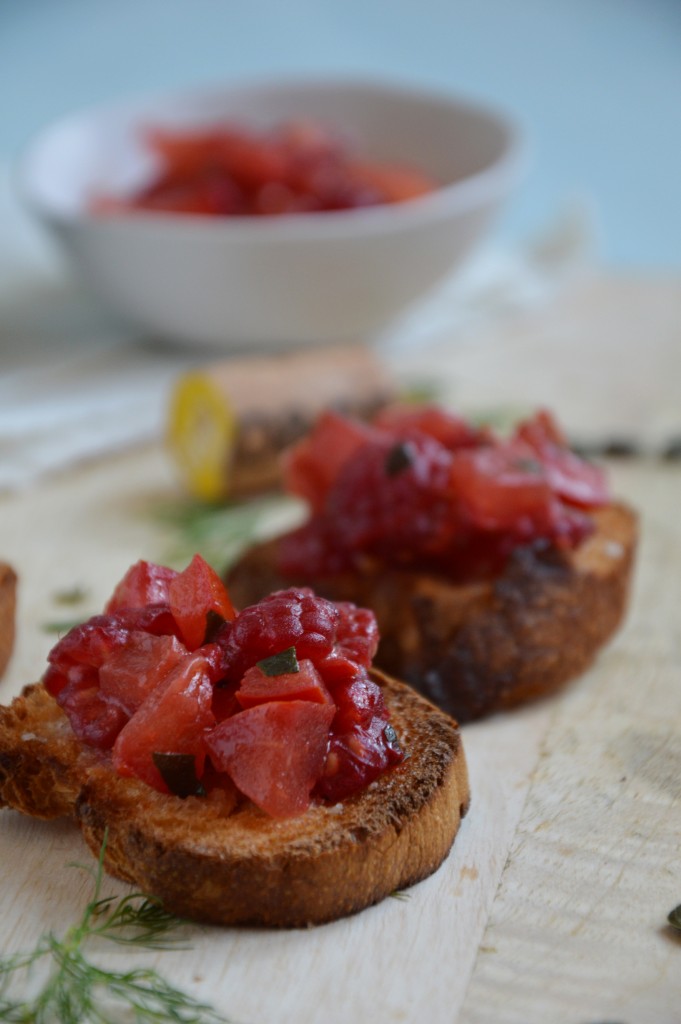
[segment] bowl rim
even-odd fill
[[[518,116],[493,103],[473,98],[469,95],[431,87],[402,78],[396,79],[366,75],[297,75],[241,79],[144,94],[79,108],[54,119],[33,135],[15,161],[13,178],[20,198],[31,211],[56,228],[71,229],[96,226],[98,230],[116,232],[142,229],[159,234],[220,236],[236,241],[267,236],[269,240],[353,236],[360,234],[381,234],[430,223],[501,200],[522,178],[527,170],[529,149],[526,130]],[[485,167],[416,198],[396,203],[339,211],[319,211],[267,217],[238,216],[218,217],[160,211],[136,211],[109,216],[94,214],[83,206],[74,211],[58,210],[31,186],[29,169],[40,159],[40,150],[48,137],[74,124],[118,115],[133,121],[148,107],[190,102],[198,104],[224,95],[255,94],[265,95],[285,90],[337,91],[383,95],[396,100],[405,99],[445,105],[485,119],[501,131],[503,148],[499,157]]]

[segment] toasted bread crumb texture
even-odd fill
[[[351,600],[375,611],[382,639],[375,661],[382,669],[408,681],[460,721],[470,720],[549,694],[586,669],[598,651],[619,626],[626,609],[637,537],[636,514],[620,503],[591,512],[596,529],[574,552],[564,553],[530,546],[518,549],[503,572],[494,581],[452,585],[446,579],[421,572],[393,570],[374,562],[361,574],[341,573],[312,581],[318,592],[334,600]],[[228,587],[237,606],[254,602],[262,593],[297,582],[276,572],[276,540],[249,551],[229,574]]]
[[[41,818],[73,814],[94,854],[98,854],[107,828],[106,870],[161,898],[168,909],[183,916],[217,923],[294,927],[325,922],[357,911],[431,874],[447,855],[470,800],[465,757],[456,723],[404,685],[374,672],[373,677],[382,685],[393,723],[411,756],[361,793],[336,806],[315,806],[298,818],[276,821],[247,801],[232,809],[230,804],[193,797],[183,799],[158,793],[140,781],[118,777],[103,757],[81,750],[62,712],[41,686],[30,687],[10,708],[0,708],[0,803]]]
[[[13,650],[15,633],[15,613],[17,577],[12,568],[7,564],[0,562],[0,677],[3,674]]]

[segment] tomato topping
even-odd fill
[[[564,549],[576,547],[594,528],[588,511],[609,501],[603,471],[571,453],[554,419],[544,410],[520,425],[510,439],[497,438],[490,428],[477,429],[455,415],[435,407],[402,405],[381,410],[370,427],[337,416],[322,418],[309,437],[295,446],[290,457],[286,485],[309,500],[312,515],[306,524],[280,539],[277,555],[278,567],[285,575],[312,578],[347,572],[361,572],[369,557],[397,568],[414,568],[458,581],[488,578],[501,572],[517,546],[539,542]],[[330,672],[340,669],[336,654],[328,659]]]
[[[367,425],[351,420],[332,411],[328,411],[321,414],[310,434],[292,447],[286,454],[283,461],[283,482],[286,489],[308,501],[313,511],[321,511],[330,487],[344,463],[375,433]]]
[[[236,694],[236,698],[243,709],[269,701],[296,700],[305,700],[317,703],[333,705],[333,701],[321,677],[310,660],[304,659],[299,662],[299,671],[274,675],[266,675],[260,667],[255,666],[247,671]]]
[[[172,613],[179,627],[183,640],[190,649],[194,650],[206,642],[207,634],[211,625],[211,616],[219,622],[234,619],[235,611],[225,587],[216,571],[197,553],[187,568],[171,581],[169,588],[169,600]]]
[[[144,140],[162,168],[146,186],[128,198],[97,196],[91,202],[92,211],[107,214],[138,210],[218,216],[253,216],[339,210],[406,201],[423,195],[436,187],[434,181],[421,171],[387,163],[359,162],[336,137],[316,124],[297,122],[257,133],[232,124],[185,132],[154,128],[146,130]]]
[[[121,707],[131,717],[144,701],[157,687],[168,674],[187,654],[187,650],[175,637],[167,636],[158,637],[141,631],[132,631],[125,647],[116,650],[104,663],[99,672],[99,684],[101,695]]]
[[[213,764],[220,770],[228,772],[239,789],[264,811],[274,817],[285,818],[301,814],[309,807],[311,791],[323,771],[329,743],[329,728],[335,712],[333,705],[301,700],[286,700],[264,703],[250,708],[220,723],[207,738],[207,747]]]
[[[116,587],[113,594],[105,608],[106,613],[111,614],[125,609],[140,608],[153,604],[168,604],[168,590],[170,582],[178,575],[175,570],[146,561],[140,560],[129,569]]]
[[[146,699],[137,712],[122,729],[113,746],[113,764],[120,775],[135,776],[161,792],[169,791],[153,761],[153,752],[166,752],[194,754],[197,765],[197,776],[201,777],[205,755],[204,734],[215,722],[212,710],[212,686],[210,678],[210,665],[199,653],[184,658]]]
[[[374,613],[347,603],[336,605],[305,588],[279,591],[235,615],[221,581],[198,555],[179,575],[142,561],[130,568],[108,605],[117,611],[94,617],[71,630],[51,651],[43,684],[63,709],[76,736],[86,745],[110,753],[114,769],[123,776],[135,776],[162,793],[211,799],[221,813],[231,813],[240,792],[270,814],[284,818],[307,809],[311,799],[339,799],[351,795],[404,756],[387,731],[388,717],[381,689],[366,674],[379,640]],[[142,604],[145,592],[152,603]]]

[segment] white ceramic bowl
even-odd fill
[[[152,336],[229,348],[255,342],[268,345],[365,339],[384,329],[433,288],[464,258],[518,181],[524,162],[517,128],[504,114],[451,97],[431,94],[405,86],[343,80],[324,80],[220,87],[211,91],[173,95],[72,115],[47,128],[30,147],[20,167],[22,191],[30,206],[61,240],[85,278],[110,307]],[[221,218],[139,213],[115,217],[92,216],[87,207],[92,193],[119,193],[142,184],[153,170],[150,156],[141,148],[140,126],[195,127],[232,119],[258,128],[305,116],[344,132],[363,158],[412,164],[444,184],[436,192],[409,202],[359,210],[261,218]]]

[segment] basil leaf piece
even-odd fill
[[[204,796],[206,791],[196,774],[195,756],[191,754],[159,752],[152,752],[152,760],[172,794],[184,798],[194,795],[199,796]]]
[[[209,609],[206,615],[206,627],[204,637],[204,644],[212,643],[216,638],[221,628],[226,621],[218,612],[213,609]]]
[[[257,662],[257,667],[267,676],[275,676],[292,673],[298,673],[300,670],[297,658],[295,647],[291,645],[288,649]]]

